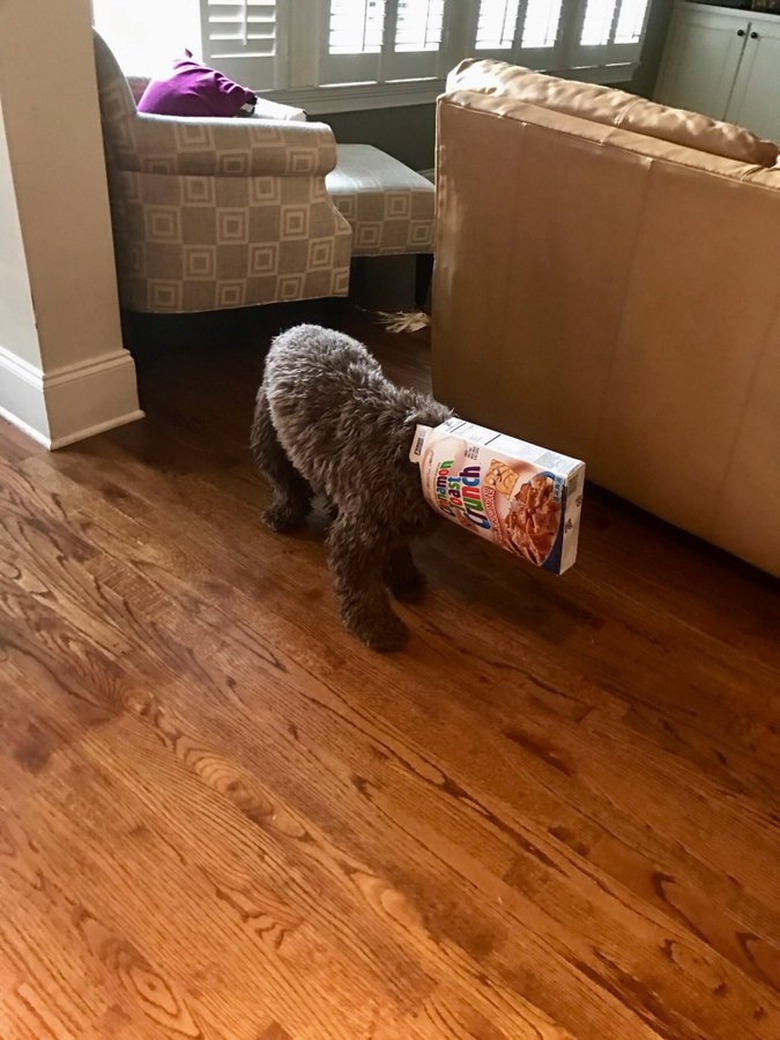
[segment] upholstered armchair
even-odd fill
[[[268,118],[184,118],[138,113],[128,81],[106,43],[95,33],[95,56],[112,217],[120,303],[127,310],[158,313],[197,312],[348,294],[352,231],[326,191],[324,176],[336,166],[336,144],[330,127],[320,123]]]

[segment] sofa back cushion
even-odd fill
[[[446,92],[463,90],[508,97],[602,124],[609,125],[745,163],[771,168],[778,158],[779,149],[775,143],[761,138],[741,127],[703,115],[667,106],[609,87],[562,79],[492,59],[465,59],[448,75]]]

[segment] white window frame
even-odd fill
[[[606,43],[586,48],[579,43],[588,0],[562,0],[559,36],[551,48],[523,48],[521,44],[525,14],[530,0],[519,0],[513,44],[493,50],[476,47],[480,0],[446,0],[441,46],[438,50],[400,53],[394,51],[395,22],[398,0],[385,0],[386,19],[384,41],[379,53],[355,55],[331,55],[327,54],[330,0],[276,0],[275,54],[258,56],[258,47],[235,37],[223,46],[212,46],[203,30],[203,59],[244,85],[274,99],[305,108],[310,115],[433,102],[443,90],[447,73],[465,57],[494,58],[570,78],[604,83],[629,82],[637,66],[653,0],[649,0],[638,43]],[[272,4],[272,0],[191,0],[200,7],[202,31],[207,24],[208,12],[222,9],[240,22],[241,11]],[[632,0],[615,0],[611,36],[617,24],[621,5]]]

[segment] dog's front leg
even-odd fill
[[[393,595],[400,601],[410,603],[417,602],[423,597],[426,587],[425,579],[415,565],[409,544],[402,544],[395,547],[390,553],[384,568],[383,575],[384,580]]]
[[[342,619],[347,629],[372,649],[382,652],[397,650],[403,646],[408,635],[406,627],[392,610],[384,582],[384,576],[390,548],[380,532],[367,532],[366,526],[357,519],[339,514],[329,532],[329,563],[333,576]]]
[[[251,436],[251,447],[257,466],[266,477],[271,487],[273,495],[271,504],[263,515],[264,523],[274,531],[283,532],[290,531],[303,524],[310,510],[313,492],[309,484],[293,466],[280,443],[272,418],[265,387],[261,386],[257,396]]]

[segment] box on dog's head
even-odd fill
[[[585,467],[583,462],[457,418],[451,418],[434,429],[418,428],[410,457],[419,463],[423,492],[430,505],[440,514],[535,565],[560,575],[574,563],[577,550]]]

